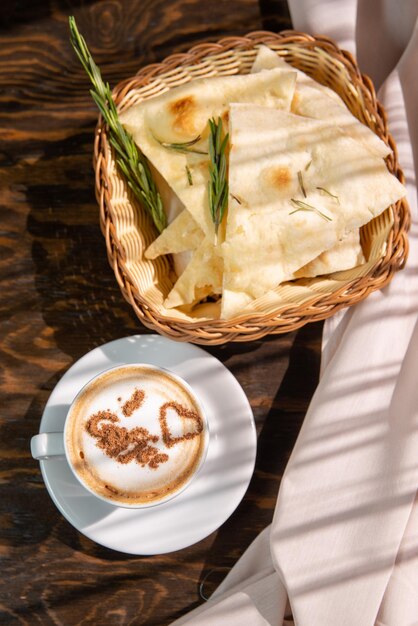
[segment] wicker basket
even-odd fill
[[[155,236],[153,225],[127,189],[115,166],[103,124],[100,118],[95,137],[94,162],[96,177],[96,194],[100,207],[101,228],[106,239],[108,257],[122,292],[144,325],[172,339],[210,345],[220,344],[230,341],[250,341],[270,334],[289,332],[310,322],[325,319],[342,308],[357,303],[373,291],[382,288],[405,263],[408,249],[407,233],[410,217],[406,201],[402,200],[390,207],[380,216],[361,229],[361,240],[367,261],[362,267],[315,279],[294,281],[278,288],[274,299],[262,298],[254,309],[229,320],[209,319],[203,313],[191,314],[165,309],[162,303],[173,283],[170,259],[164,256],[152,261],[144,259],[143,252]],[[173,87],[197,78],[249,72],[259,44],[265,44],[282,56],[295,67],[304,71],[319,82],[332,88],[340,95],[355,116],[375,131],[394,151],[387,159],[387,167],[402,183],[405,179],[398,165],[396,146],[388,131],[385,112],[378,102],[370,79],[361,75],[352,56],[339,48],[328,38],[311,36],[293,31],[279,33],[253,32],[244,37],[227,37],[217,43],[199,44],[186,53],[172,55],[162,63],[146,66],[133,78],[120,83],[113,92],[117,105],[122,110],[142,100],[159,94]]]

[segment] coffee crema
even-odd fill
[[[174,495],[188,482],[200,466],[205,451],[208,434],[204,417],[200,408],[187,386],[166,371],[143,365],[126,365],[103,373],[84,388],[74,402],[67,419],[66,432],[66,446],[73,468],[83,483],[98,495],[122,505],[138,505],[158,503]]]

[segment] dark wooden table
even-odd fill
[[[134,74],[141,65],[159,60],[176,51],[184,51],[197,42],[260,29],[280,30],[291,26],[285,0],[204,0],[49,0],[11,0],[1,3],[0,59],[1,297],[0,360],[1,369],[0,432],[0,625],[164,625],[200,603],[199,583],[212,570],[205,592],[215,585],[272,517],[280,479],[318,378],[321,325],[315,324],[294,333],[245,344],[231,344],[209,350],[233,372],[248,394],[256,419],[259,437],[256,471],[244,500],[229,520],[219,530],[196,545],[173,554],[144,558],[127,556],[96,545],[74,529],[59,513],[46,492],[37,463],[30,457],[29,440],[37,432],[44,405],[59,378],[83,354],[102,343],[134,333],[145,332],[122,297],[106,258],[104,241],[99,229],[91,163],[93,132],[97,114],[88,94],[88,84],[68,42],[67,15],[73,13],[107,79],[113,84]]]

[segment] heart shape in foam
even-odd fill
[[[160,408],[159,420],[160,424],[163,441],[168,448],[170,448],[178,443],[195,438],[197,436],[203,431],[203,419],[198,413],[187,408],[174,401],[163,404]],[[187,432],[180,436],[173,436],[168,424],[167,415],[169,410],[174,411],[181,420],[193,420],[195,429]]]

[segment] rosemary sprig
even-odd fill
[[[228,132],[222,139],[223,130],[222,121],[219,116],[217,123],[214,118],[208,120],[210,132],[209,137],[209,155],[210,159],[209,168],[210,180],[208,184],[208,188],[209,206],[213,222],[215,226],[215,238],[217,236],[219,225],[222,221],[227,204],[229,189],[227,179],[227,171],[226,150],[229,137]]]
[[[294,211],[290,212],[289,215],[293,215],[299,211],[311,211],[315,213],[327,221],[332,221],[332,218],[328,216],[322,212],[317,208],[311,205],[300,200],[297,200],[292,198],[291,203],[296,207]]]
[[[158,231],[161,232],[167,224],[161,198],[154,181],[146,158],[137,147],[132,137],[124,128],[120,122],[109,84],[104,82],[99,69],[92,57],[85,41],[79,32],[76,24],[75,17],[69,17],[70,41],[77,55],[93,86],[90,93],[109,129],[109,140],[116,153],[116,161],[134,194],[141,202],[150,215]]]
[[[195,138],[187,142],[179,143],[170,143],[161,141],[153,135],[153,137],[162,147],[183,153],[192,153],[204,155],[209,154],[205,151],[193,149],[190,147],[194,145],[201,140],[201,135],[199,135]]]
[[[339,199],[337,195],[333,194],[330,192],[325,188],[317,186],[316,189],[323,192],[324,193],[329,196],[336,200],[338,203],[339,205]]]
[[[302,174],[301,170],[300,172],[299,170],[298,173],[297,173],[299,185],[303,195],[306,199],[307,196],[306,191],[304,185]]]
[[[193,185],[193,181],[191,172],[188,166],[187,165],[185,166],[187,178],[188,180],[189,186],[191,186]]]

